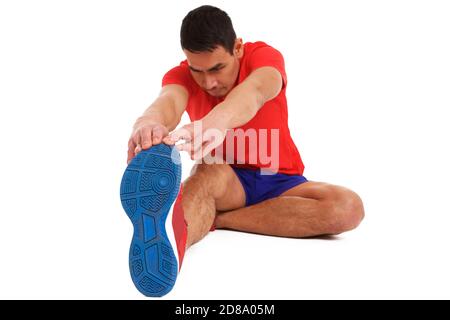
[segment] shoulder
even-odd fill
[[[172,68],[168,71],[166,72],[165,76],[171,75],[172,76],[185,76],[190,74],[189,71],[188,65],[186,60],[184,60],[178,65]]]
[[[162,81],[162,85],[174,84],[178,84],[184,86],[191,94],[195,88],[193,84],[193,80],[186,60],[180,63],[179,65],[174,67],[165,73]]]
[[[272,46],[262,41],[259,41],[255,42],[248,42],[244,44],[244,57],[246,57],[249,59],[256,57],[254,56],[265,55],[263,54],[270,55],[277,55],[282,56],[281,52]]]
[[[266,43],[261,41],[251,43],[244,43],[244,57],[243,66],[245,69],[247,74],[251,73],[255,70],[262,67],[272,67],[278,70],[282,76],[283,82],[284,87],[287,83],[287,78],[285,68],[285,64],[284,59],[280,51]]]

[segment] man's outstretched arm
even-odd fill
[[[194,132],[194,123],[189,124],[177,130],[163,141],[172,144],[181,139],[186,141],[186,143],[178,145],[178,149],[189,152],[192,159],[197,160],[202,158],[217,146],[221,144],[225,137],[226,130],[242,126],[253,118],[261,107],[268,101],[279,95],[283,85],[282,75],[275,67],[261,67],[252,72],[244,81],[233,89],[228,95],[226,99],[215,107],[201,120],[202,128],[201,132]],[[212,128],[220,131],[222,136],[220,138],[216,136],[212,137],[207,130]]]
[[[128,143],[128,157],[127,162],[131,161],[132,158],[143,149],[148,149],[153,145],[161,143],[163,138],[167,136],[168,132],[174,130],[180,121],[183,113],[187,105],[188,99],[188,92],[182,85],[167,85],[163,87],[158,97],[147,109],[142,116],[138,118],[133,128],[133,131]]]
[[[219,123],[225,129],[235,128],[243,125],[252,119],[263,105],[268,101],[278,96],[282,88],[283,82],[280,72],[275,67],[261,67],[252,72],[242,83],[237,86],[230,92],[225,100],[214,108],[208,115],[203,118],[203,126],[207,128],[212,127],[217,127]]]

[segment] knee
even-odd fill
[[[328,210],[329,214],[330,228],[331,234],[339,234],[348,231],[352,230],[359,226],[365,215],[363,203],[360,197],[354,192],[350,190],[344,189],[339,191],[334,199],[328,204],[331,208]]]

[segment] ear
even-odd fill
[[[234,54],[237,58],[241,59],[244,53],[244,47],[242,38],[237,38],[235,41],[234,50]]]

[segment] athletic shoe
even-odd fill
[[[129,253],[129,264],[131,277],[136,287],[142,294],[152,297],[160,297],[170,292],[174,285],[182,262],[186,245],[187,230],[181,205],[181,168],[180,155],[176,148],[163,144],[159,144],[141,152],[130,162],[123,176],[120,189],[122,206],[133,224],[134,230]]]

